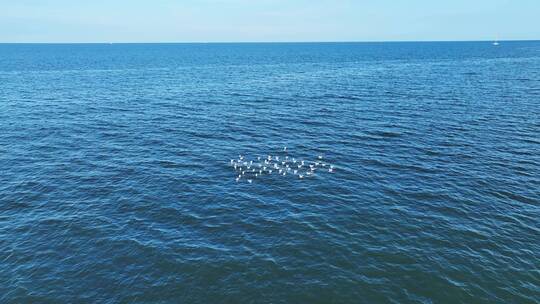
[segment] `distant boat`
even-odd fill
[[[499,42],[498,41],[494,41],[493,44],[495,46],[499,46]]]

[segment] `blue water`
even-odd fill
[[[0,303],[540,303],[540,42],[504,42],[497,48],[485,42],[462,43],[227,44],[0,45]],[[308,159],[321,154],[337,168],[333,174],[320,174],[307,180],[266,175],[251,184],[236,181],[228,161],[240,154],[254,156],[275,153],[287,145],[291,154]]]

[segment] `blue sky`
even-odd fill
[[[0,42],[174,42],[265,41],[369,41],[434,40],[490,40],[499,37],[503,39],[540,39],[540,0],[450,0],[446,1],[428,0],[200,0],[95,0],[91,1],[63,0],[0,0]]]

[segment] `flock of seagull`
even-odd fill
[[[300,179],[313,177],[318,172],[324,172],[333,173],[335,169],[335,166],[329,164],[323,160],[323,156],[319,155],[315,161],[306,161],[294,158],[287,155],[287,147],[284,147],[282,155],[268,155],[265,157],[258,156],[255,160],[250,160],[243,155],[239,155],[238,159],[230,159],[230,166],[233,167],[236,176],[235,181],[239,182],[244,179],[251,184],[253,180],[261,177],[265,175],[273,175],[284,176],[291,175]]]

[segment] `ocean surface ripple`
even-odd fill
[[[0,277],[0,303],[540,303],[540,42],[502,42],[499,48],[483,42],[462,43],[203,44],[0,45]],[[287,145],[299,159],[320,155],[340,169],[302,183],[298,179],[266,178],[253,184],[238,183],[228,161],[242,155],[264,155]]]

